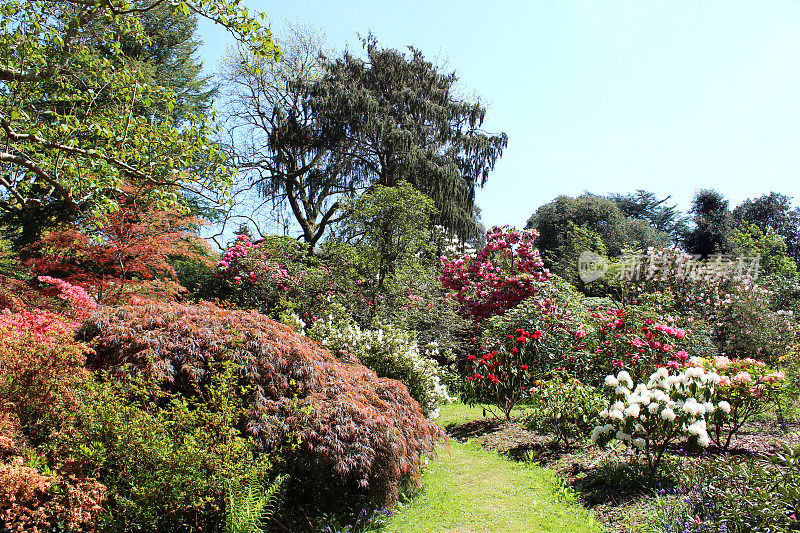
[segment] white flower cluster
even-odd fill
[[[678,432],[696,436],[698,444],[705,447],[710,443],[705,417],[718,409],[728,413],[732,407],[725,400],[716,404],[712,402],[714,388],[722,378],[714,372],[707,372],[701,367],[691,366],[671,375],[667,368],[661,368],[651,375],[647,383],[641,383],[635,386],[627,371],[620,371],[616,376],[610,375],[605,378],[605,385],[615,391],[616,401],[600,413],[601,419],[608,419],[607,423],[595,427],[591,435],[592,442],[605,441],[611,436],[641,450],[649,444],[655,448],[665,444]]]
[[[439,414],[438,405],[455,401],[442,381],[441,370],[437,362],[425,354],[435,355],[439,348],[434,344],[427,346],[422,351],[410,332],[387,326],[372,330],[363,329],[349,319],[343,310],[334,308],[332,313],[324,318],[317,320],[311,328],[306,331],[307,335],[335,354],[341,350],[346,350],[353,353],[361,363],[373,370],[379,375],[401,380],[417,400],[430,419],[436,418]]]

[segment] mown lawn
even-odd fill
[[[546,470],[522,463],[512,462],[471,442],[461,443],[451,440],[440,448],[438,458],[429,464],[425,472],[423,493],[413,501],[399,506],[395,515],[383,531],[405,533],[449,532],[454,533],[504,532],[523,533],[531,532],[584,533],[601,530],[592,518],[577,504],[569,491],[564,490],[554,474]],[[482,408],[473,409],[457,404],[444,408],[440,422],[444,425],[465,422],[482,417]]]

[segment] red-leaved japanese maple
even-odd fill
[[[29,248],[35,255],[24,263],[38,275],[53,276],[86,289],[98,304],[122,302],[133,293],[144,295],[174,295],[184,290],[178,282],[175,270],[168,262],[168,257],[178,255],[204,261],[206,245],[193,230],[204,221],[194,217],[188,217],[175,210],[162,210],[140,205],[131,199],[121,202],[118,210],[109,214],[99,227],[91,228],[65,227],[46,234]]]
[[[83,324],[78,336],[93,343],[95,353],[88,358],[89,367],[107,369],[123,378],[131,369],[157,379],[164,388],[187,395],[202,394],[220,362],[230,361],[238,365],[241,384],[250,392],[244,403],[253,407],[243,424],[267,452],[284,450],[288,442],[300,443],[284,457],[300,491],[307,491],[306,498],[319,498],[312,486],[331,494],[366,492],[375,500],[389,504],[396,501],[401,484],[419,480],[422,455],[430,453],[443,432],[425,418],[419,406],[400,382],[379,377],[355,360],[339,359],[312,341],[254,311],[228,310],[211,304],[183,305],[174,303],[143,302],[139,304],[108,309]]]

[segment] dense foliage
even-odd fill
[[[338,359],[308,340],[293,333],[290,328],[273,322],[254,312],[225,310],[207,303],[195,306],[148,303],[109,310],[103,315],[86,323],[79,332],[81,338],[94,341],[95,353],[88,361],[90,367],[107,369],[117,375],[133,374],[157,380],[165,390],[191,398],[202,392],[214,378],[215,364],[229,361],[239,365],[238,382],[250,388],[241,400],[251,406],[244,426],[264,450],[278,450],[299,439],[297,449],[286,459],[288,471],[297,479],[306,480],[293,486],[295,490],[309,494],[319,483],[347,491],[365,491],[378,501],[393,502],[397,497],[400,482],[416,482],[419,475],[422,454],[431,453],[440,433],[423,416],[419,406],[398,382],[379,378],[360,364]]]
[[[69,430],[71,413],[81,404],[74,388],[88,376],[83,367],[86,346],[73,342],[74,323],[53,314],[41,311],[12,313],[5,311],[0,317],[0,448],[0,524],[18,531],[47,531],[61,523],[71,529],[91,529],[106,497],[106,487],[95,479],[86,475],[81,462],[72,459],[69,447],[53,445],[54,438]]]

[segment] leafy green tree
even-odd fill
[[[430,230],[430,220],[437,213],[433,201],[406,182],[402,180],[396,187],[376,185],[368,192],[347,204],[346,210],[347,214],[343,235],[350,242],[358,245],[358,254],[367,278],[376,279],[377,294],[386,294],[390,284],[397,284],[405,276],[413,276],[414,267],[419,263],[421,257],[434,251]]]
[[[700,255],[704,258],[712,254],[724,254],[731,251],[730,235],[732,224],[732,216],[728,206],[728,202],[721,193],[710,189],[703,189],[696,194],[690,212],[693,217],[694,228],[685,235],[684,242],[684,248],[688,253]]]
[[[783,238],[787,248],[788,255],[793,258],[796,263],[800,264],[800,207],[792,208],[791,200],[789,196],[772,192],[753,199],[748,199],[733,210],[733,224],[738,227],[745,222],[753,223],[765,233],[771,229]]]
[[[586,193],[578,197],[561,196],[542,206],[529,218],[526,227],[536,229],[541,236],[536,241],[547,266],[551,268],[555,265],[565,261],[564,254],[570,247],[570,222],[579,227],[583,226],[598,234],[609,256],[618,256],[624,248],[645,249],[651,246],[665,246],[669,241],[668,235],[651,227],[647,222],[626,217],[614,200],[600,196]]]
[[[559,259],[553,266],[551,270],[569,282],[575,287],[585,292],[595,292],[591,289],[598,289],[598,282],[584,283],[579,276],[578,261],[581,254],[585,251],[590,251],[607,258],[607,249],[599,234],[586,224],[579,226],[568,220],[568,227],[563,244],[559,247],[557,255]]]
[[[785,278],[790,278],[796,275],[798,269],[792,258],[787,255],[787,247],[782,237],[772,228],[768,228],[766,233],[753,223],[743,221],[732,233],[731,239],[734,252],[746,256],[760,256],[759,265],[764,274],[775,274]]]
[[[148,43],[140,16],[165,6],[167,0],[153,0],[135,3],[127,0],[35,0],[31,1],[3,0],[0,4],[0,136],[3,146],[0,152],[0,186],[5,190],[0,207],[8,211],[58,200],[71,212],[97,214],[114,210],[122,183],[127,181],[149,187],[160,204],[177,204],[187,195],[212,196],[230,185],[234,171],[227,166],[225,155],[212,140],[213,126],[203,114],[186,116],[179,128],[172,113],[180,103],[172,86],[161,84],[141,62],[124,56],[122,37]],[[193,13],[213,20],[231,30],[237,38],[249,43],[259,54],[277,56],[278,50],[272,42],[270,33],[233,0],[195,0],[169,3],[172,9],[187,15]]]

